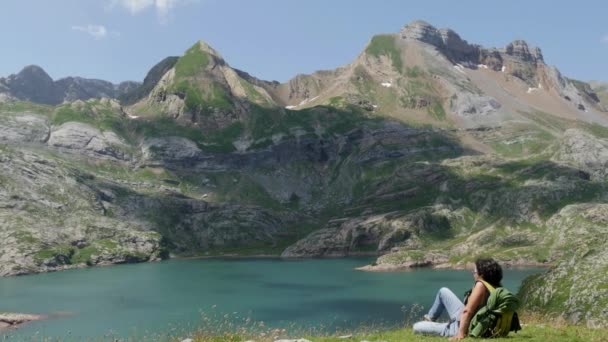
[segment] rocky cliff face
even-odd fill
[[[0,179],[0,233],[3,243],[0,249],[0,272],[2,276],[63,269],[90,265],[158,260],[161,255],[160,234],[149,231],[140,224],[118,220],[109,216],[102,203],[100,194],[83,184],[83,179],[89,177],[64,162],[44,153],[19,148],[10,144],[1,146],[0,158],[2,171]]]

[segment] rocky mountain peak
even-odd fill
[[[36,65],[28,65],[21,70],[18,74],[9,76],[9,79],[14,80],[19,80],[19,79],[27,81],[33,81],[47,83],[52,83],[53,79],[48,75],[44,69]]]
[[[505,52],[506,54],[527,62],[544,62],[543,56],[540,48],[536,47],[530,48],[527,42],[523,40],[515,40],[507,45],[505,48]]]
[[[476,45],[470,44],[459,36],[455,31],[446,28],[438,29],[424,21],[418,20],[410,23],[403,27],[400,33],[400,37],[405,40],[415,40],[429,44],[434,46],[446,55],[447,57],[455,62],[477,62],[480,57],[480,47]]]
[[[207,54],[210,58],[212,60],[219,64],[225,64],[224,58],[222,57],[220,53],[209,45],[209,44],[202,40],[198,40],[194,45],[193,48],[197,48],[201,51]]]
[[[6,86],[10,89],[13,96],[17,98],[21,98],[35,102],[44,103],[55,103],[57,98],[53,80],[41,67],[34,65],[30,65],[25,67],[17,74],[10,75],[6,80]]]
[[[426,22],[421,20],[416,20],[404,26],[400,32],[401,38],[421,41],[435,46],[439,47],[443,45],[443,40],[437,28]]]

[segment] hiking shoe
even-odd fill
[[[423,316],[423,320],[425,321],[434,322],[434,321],[431,317],[430,315],[426,314]]]

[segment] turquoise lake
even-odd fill
[[[263,325],[265,329],[275,327],[306,330],[313,327],[327,331],[343,331],[353,327],[378,325],[393,327],[415,319],[409,312],[415,311],[417,319],[423,312],[412,308],[414,304],[429,307],[438,288],[447,286],[460,296],[472,285],[473,278],[470,271],[424,269],[406,272],[378,273],[355,271],[353,268],[371,263],[372,258],[347,258],[343,259],[314,259],[291,261],[276,259],[206,259],[174,260],[157,263],[135,264],[74,270],[21,277],[0,278],[0,311],[28,313],[51,314],[51,319],[29,324],[0,336],[10,340],[38,341],[42,338],[53,340],[58,338],[62,341],[105,340],[128,337],[133,340],[162,339],[163,335],[187,337],[184,332],[198,328],[231,323],[241,326]],[[526,276],[543,271],[540,269],[505,269],[504,285],[515,291]]]

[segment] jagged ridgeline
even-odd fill
[[[40,67],[29,67],[0,81],[0,275],[16,275],[91,265],[156,260],[170,255],[272,254],[287,257],[378,255],[378,261],[368,269],[396,269],[417,266],[460,266],[484,254],[511,265],[553,264],[557,266],[538,279],[528,281],[522,294],[531,306],[577,322],[606,325],[606,251],[608,135],[607,86],[600,82],[587,83],[566,78],[554,67],[546,66],[541,51],[520,40],[498,49],[469,44],[454,32],[418,21],[406,25],[399,33],[374,36],[355,61],[338,69],[297,76],[285,83],[265,81],[233,68],[211,46],[199,41],[179,57],[168,57],[152,68],[142,83],[113,83],[76,78],[53,81]]]

